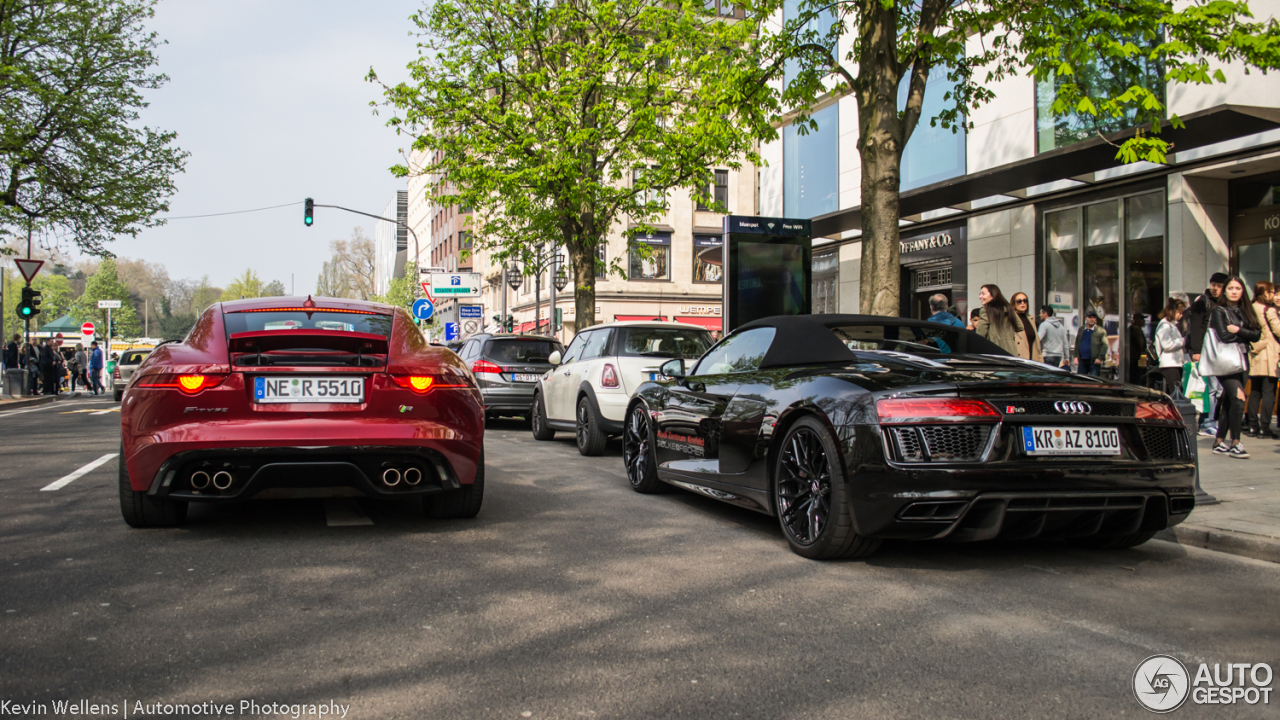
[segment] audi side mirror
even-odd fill
[[[548,358],[548,362],[554,366],[558,366],[561,362],[562,358],[561,352],[557,350],[552,352]]]
[[[661,375],[679,380],[685,377],[684,363],[682,359],[672,359],[663,364],[660,368]]]

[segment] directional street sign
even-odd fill
[[[434,306],[430,299],[421,298],[415,301],[412,306],[413,316],[419,320],[427,320],[431,318],[434,312]]]
[[[95,325],[89,322],[87,322],[82,325],[81,330],[83,335],[90,336],[94,335],[96,330]]]
[[[459,317],[462,319],[483,319],[483,306],[479,305],[459,305]]]
[[[100,309],[117,309],[121,308],[121,300],[97,300],[97,307]]]
[[[14,261],[19,271],[25,279],[27,283],[31,282],[44,263],[42,260],[22,259],[15,259]]]
[[[445,322],[445,338],[446,342],[458,339],[459,333],[459,323],[455,322]]]
[[[435,298],[442,297],[476,297],[480,296],[482,284],[480,273],[433,273],[431,277],[429,295]]]

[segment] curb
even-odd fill
[[[0,405],[0,411],[11,409],[15,409],[51,403],[57,401],[57,396],[39,396],[41,397],[6,402]]]
[[[1280,540],[1196,526],[1178,525],[1160,532],[1154,537],[1157,539],[1270,562],[1280,563]]]

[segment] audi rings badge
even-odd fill
[[[1058,401],[1054,403],[1054,407],[1059,413],[1066,414],[1079,414],[1084,415],[1091,414],[1092,409],[1089,403],[1081,401]]]

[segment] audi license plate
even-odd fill
[[[364,376],[342,377],[305,376],[254,377],[254,400],[258,403],[363,403],[365,390]]]
[[[537,374],[525,374],[517,373],[512,375],[513,381],[516,382],[537,382],[539,375]]]
[[[1113,427],[1050,427],[1036,426],[1022,428],[1024,447],[1026,454],[1034,456],[1065,455],[1084,456],[1117,455],[1121,453],[1119,431]]]

